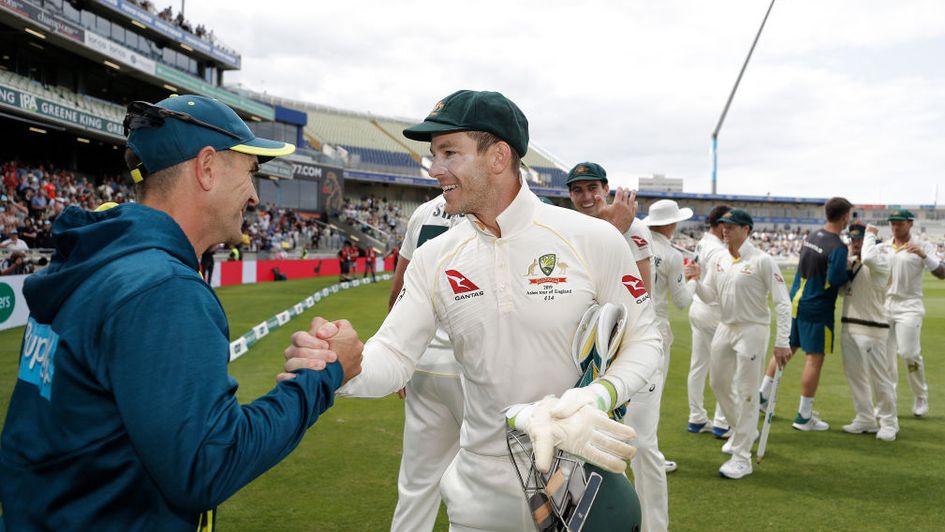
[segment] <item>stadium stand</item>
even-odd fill
[[[67,107],[119,122],[123,119],[125,112],[124,106],[119,105],[87,95],[78,94],[65,87],[59,86],[46,86],[39,82],[6,70],[0,70],[0,84],[14,89],[18,89],[41,97]]]

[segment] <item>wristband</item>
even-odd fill
[[[606,379],[601,378],[584,388],[595,393],[596,399],[595,406],[600,410],[606,413],[611,411],[617,400],[617,394],[614,385]]]

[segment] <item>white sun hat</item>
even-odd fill
[[[648,226],[662,226],[680,222],[690,219],[693,215],[692,209],[688,208],[679,209],[678,203],[672,200],[664,199],[655,202],[649,207],[648,215],[641,221]]]

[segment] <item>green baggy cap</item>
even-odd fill
[[[736,225],[753,227],[753,220],[749,213],[741,209],[736,208],[731,210],[722,216],[719,220],[720,223],[734,224]]]
[[[582,162],[573,167],[569,172],[565,184],[566,186],[571,184],[572,182],[581,181],[599,180],[606,184],[608,181],[605,169],[598,164],[591,162]]]
[[[887,219],[889,221],[910,221],[915,219],[915,215],[910,211],[906,209],[896,209],[890,213]]]
[[[510,100],[499,92],[460,90],[439,101],[423,122],[403,130],[403,135],[409,139],[426,142],[430,141],[433,134],[464,131],[482,131],[491,133],[509,144],[520,157],[526,155],[529,139],[528,122],[521,110]]]

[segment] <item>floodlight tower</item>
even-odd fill
[[[711,187],[712,194],[716,194],[717,190],[717,142],[719,133],[721,129],[730,106],[759,39],[769,15],[776,0],[772,0],[768,8],[745,60],[725,105],[718,122],[712,133],[712,164]]]

